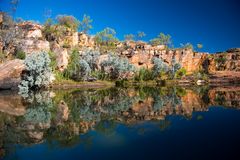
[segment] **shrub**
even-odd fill
[[[96,43],[101,45],[112,46],[113,46],[116,41],[118,41],[116,37],[116,31],[114,29],[110,28],[106,27],[108,28],[106,28],[102,31],[97,33],[95,37]]]
[[[24,63],[26,67],[25,73],[22,75],[22,79],[19,85],[19,93],[23,95],[27,94],[28,93],[33,90],[37,90],[43,87],[46,87],[51,83],[52,79],[52,71],[50,67],[50,59],[48,53],[43,52],[41,53],[34,53],[30,55],[25,59]]]
[[[67,68],[64,72],[64,76],[68,78],[70,78],[77,81],[87,80],[87,79],[89,76],[91,72],[91,69],[89,65],[84,59],[80,59],[79,53],[76,51],[75,51],[71,54],[70,61],[70,62]]]
[[[86,49],[82,52],[81,56],[82,54],[82,59],[84,59],[89,65],[92,71],[96,71],[95,70],[97,67],[97,62],[100,55],[100,52],[98,50]]]
[[[185,74],[186,76],[186,69],[184,68],[180,68],[182,69],[177,70],[175,74],[175,78],[179,79],[183,77]]]
[[[83,19],[84,20],[80,21],[80,26],[79,24],[80,31],[85,32],[83,33],[87,33],[91,28],[92,30],[92,25],[91,24],[93,20],[90,18],[90,16],[85,15],[84,14]]]
[[[153,75],[152,71],[145,68],[140,68],[140,69],[136,75],[135,75],[134,79],[137,81],[145,81],[152,80],[154,76]]]
[[[19,59],[20,59],[24,60],[26,57],[26,53],[21,50],[18,50],[16,54],[16,58]]]
[[[171,36],[169,34],[165,35],[164,33],[160,33],[157,38],[155,38],[151,40],[150,39],[150,44],[155,45],[163,45],[168,46],[172,45],[172,43]]]
[[[152,60],[152,61],[154,65],[152,69],[153,71],[153,76],[156,78],[160,77],[160,79],[162,74],[167,72],[169,69],[167,65],[161,60],[163,59],[155,58],[155,56]],[[161,76],[160,74],[161,72]]]
[[[80,24],[80,23],[74,16],[68,15],[58,15],[57,18],[56,18],[59,24],[71,29],[75,31],[77,31]]]
[[[128,59],[124,58],[121,58],[115,55],[111,54],[109,54],[108,57],[108,59],[104,61],[100,64],[102,68],[102,71],[106,72],[105,75],[111,79],[125,79],[129,77],[129,73],[130,74],[133,72],[135,72],[135,67],[131,64],[129,63]]]

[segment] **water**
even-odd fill
[[[240,131],[240,87],[232,86],[211,88],[207,87],[177,87],[167,88],[147,87],[125,88],[114,88],[102,90],[78,90],[46,91],[30,95],[25,99],[14,93],[8,92],[0,92],[0,159],[29,160],[51,160],[82,159],[86,160],[103,159],[147,159],[239,159]]]

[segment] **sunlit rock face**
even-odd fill
[[[55,55],[56,59],[57,67],[56,69],[62,72],[62,70],[63,72],[65,68],[66,69],[68,64],[69,58],[68,50],[65,48],[60,47],[60,45],[56,43],[53,43],[51,47],[53,52]]]
[[[95,45],[94,37],[93,37],[81,32],[78,33],[78,39],[79,37],[78,42],[79,47],[83,47],[94,48],[96,44]]]
[[[238,48],[234,48],[236,49],[232,49],[228,50],[225,52],[215,54],[208,57],[209,68],[209,72],[213,73],[219,71],[240,71],[240,49]]]
[[[40,25],[35,23],[29,22],[21,22],[23,23],[19,23],[18,26],[19,28],[23,30],[24,36],[26,38],[37,38],[35,39],[43,38],[42,32],[42,28],[44,28]]]
[[[50,44],[49,42],[44,40],[30,39],[22,39],[21,41],[20,39],[19,45],[20,46],[18,46],[20,50],[21,50],[27,54],[38,53],[43,51],[46,52],[50,51]]]
[[[6,62],[2,64],[0,64],[0,88],[3,89],[16,89],[19,83],[20,83],[22,71],[24,70],[25,66],[23,62],[23,60],[15,59],[16,60],[11,60]]]

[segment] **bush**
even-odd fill
[[[154,65],[152,69],[154,78],[161,78],[161,76],[164,72],[165,74],[169,69],[167,65],[162,61],[162,59],[157,58],[153,58],[152,61]]]
[[[135,78],[134,76],[135,81],[144,81],[153,80],[154,77],[152,71],[145,68],[140,68],[139,72],[135,75]]]
[[[86,49],[82,52],[82,59],[84,59],[89,65],[91,69],[91,70],[95,71],[95,70],[97,67],[97,62],[100,55],[100,52],[98,50]]]
[[[29,93],[31,91],[37,90],[41,88],[46,87],[51,83],[52,79],[51,80],[52,72],[50,65],[50,59],[48,53],[43,52],[41,53],[34,53],[30,55],[25,59],[24,63],[26,67],[26,69],[23,75],[22,74],[22,79],[19,86],[19,93],[23,95],[25,95]]]
[[[87,80],[91,72],[91,69],[89,65],[84,59],[80,59],[79,53],[76,51],[75,51],[71,54],[70,61],[70,62],[67,68],[64,72],[64,76],[68,78],[70,78],[74,80],[79,81]]]
[[[56,18],[59,24],[71,29],[75,31],[77,31],[80,24],[80,23],[75,17],[68,15],[58,15],[57,18]]]
[[[184,68],[180,68],[182,69],[177,70],[175,74],[175,78],[179,79],[183,77],[185,74],[186,76],[186,69]]]
[[[19,59],[20,59],[24,60],[26,57],[26,53],[20,50],[18,50],[16,54],[16,58]]]
[[[105,72],[107,78],[108,76],[111,79],[124,79],[128,78],[131,73],[135,72],[135,67],[131,64],[129,63],[128,59],[124,58],[121,58],[115,55],[111,54],[109,54],[108,57],[108,59],[104,61],[100,64],[102,68],[102,71]]]

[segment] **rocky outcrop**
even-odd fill
[[[78,38],[78,40],[79,44],[78,42],[79,47],[85,47],[94,48],[96,44],[95,45],[94,37],[88,35],[84,33],[80,32],[81,33],[78,33],[79,40]]]
[[[23,32],[25,38],[29,38],[42,39],[43,37],[42,33],[42,29],[43,27],[41,25],[34,23],[26,21],[26,22],[19,23],[18,26]]]
[[[231,49],[225,52],[209,55],[207,60],[209,64],[208,66],[210,74],[218,71],[240,71],[240,49]]]
[[[65,48],[60,47],[57,43],[55,43],[52,45],[52,49],[55,55],[56,58],[57,68],[55,68],[62,72],[63,71],[67,68],[69,57],[68,50]]]
[[[18,84],[20,83],[22,71],[23,71],[25,67],[23,61],[18,59],[13,60],[9,61],[8,61],[2,64],[0,64],[0,88],[3,89],[17,89]]]
[[[50,46],[49,42],[44,40],[30,39],[24,39],[20,41],[19,44],[18,48],[27,54],[38,53],[44,51],[46,52],[50,51]]]

